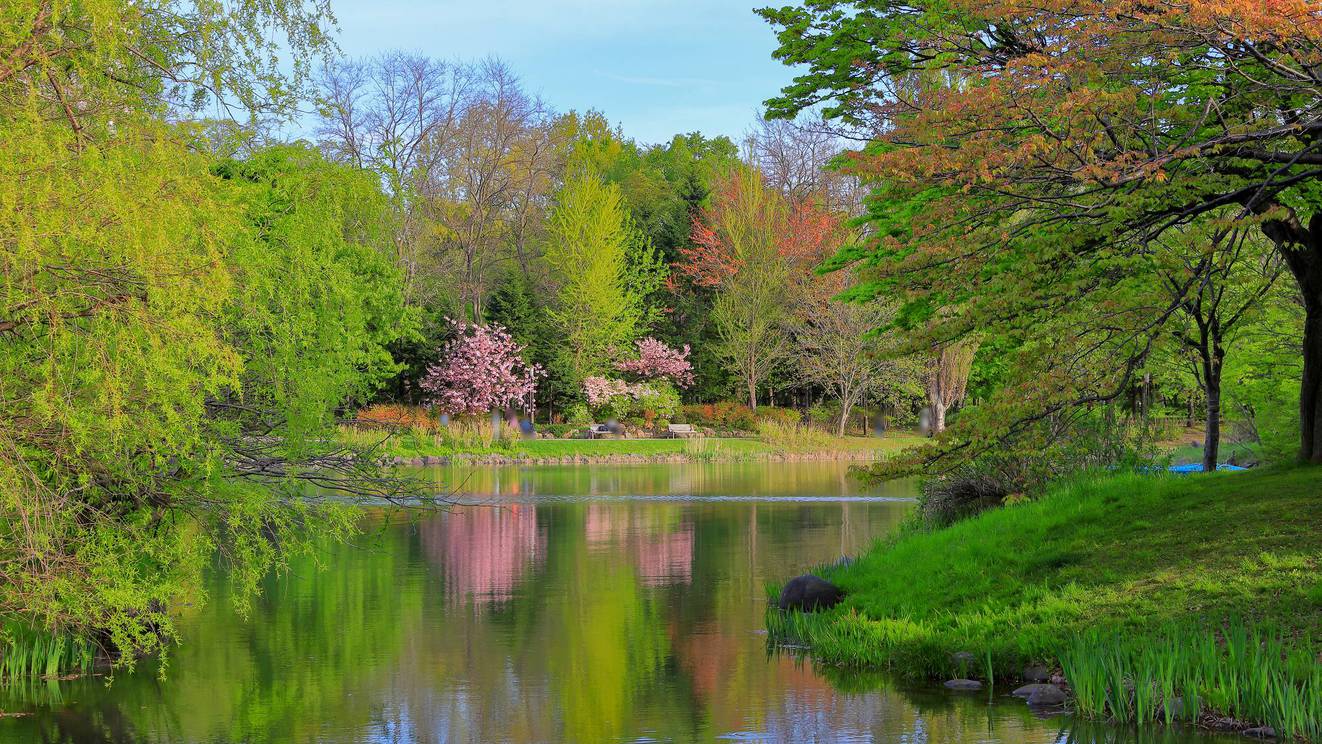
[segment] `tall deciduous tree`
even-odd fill
[[[319,81],[319,142],[330,158],[378,173],[387,187],[398,224],[393,236],[397,261],[405,273],[407,293],[412,301],[432,302],[431,288],[419,284],[434,256],[434,233],[425,216],[420,189],[426,182],[426,175],[441,166],[437,159],[448,150],[474,94],[474,71],[468,66],[438,61],[424,56],[394,52],[369,60],[341,60],[323,66]]]
[[[727,175],[715,188],[711,203],[694,222],[691,246],[681,249],[683,259],[675,268],[697,286],[715,288],[716,295],[711,314],[719,339],[717,349],[730,371],[740,380],[747,394],[750,407],[757,408],[757,393],[772,373],[788,361],[792,352],[788,331],[791,311],[809,269],[833,246],[840,233],[840,221],[809,202],[793,203],[767,185],[758,171],[740,168]]]
[[[638,298],[629,292],[626,259],[630,242],[641,238],[634,232],[617,187],[607,183],[589,170],[570,175],[558,194],[548,220],[544,257],[554,281],[556,302],[548,314],[564,338],[557,365],[568,386],[578,387],[586,377],[609,370],[612,354],[627,347],[636,336],[639,313]]]
[[[805,303],[797,311],[793,329],[800,370],[808,381],[822,386],[835,395],[842,405],[836,433],[844,437],[849,417],[854,407],[875,393],[899,390],[918,372],[909,360],[887,354],[874,332],[888,321],[893,312],[880,302],[853,303],[820,296]]]
[[[1183,350],[1193,362],[1194,377],[1204,396],[1204,426],[1202,463],[1205,471],[1215,470],[1218,464],[1223,402],[1223,373],[1233,339],[1257,315],[1258,305],[1274,286],[1284,267],[1259,244],[1266,242],[1258,232],[1240,228],[1197,225],[1183,231],[1173,231],[1162,239],[1169,249],[1156,255],[1163,288],[1178,302],[1183,323],[1175,323],[1174,333]]]
[[[453,135],[429,141],[434,165],[424,173],[420,190],[430,219],[434,222],[437,250],[443,266],[450,266],[457,281],[456,291],[463,313],[475,322],[483,317],[483,306],[501,265],[516,260],[525,268],[530,260],[531,216],[548,196],[552,181],[546,176],[554,151],[550,143],[550,116],[541,101],[525,92],[513,72],[500,61],[486,60],[475,69],[472,95]]]
[[[906,206],[911,219],[896,232],[878,231],[879,243],[868,253],[883,275],[908,285],[912,303],[963,310],[925,316],[943,328],[932,336],[954,337],[989,319],[1056,312],[1081,290],[1114,282],[1130,257],[1153,246],[1155,238],[1204,214],[1234,207],[1236,220],[1272,240],[1303,294],[1306,314],[1300,402],[1301,458],[1322,463],[1322,202],[1315,194],[1322,172],[1322,85],[1314,72],[1322,61],[1322,18],[1311,1],[1286,0],[1265,6],[1253,0],[1157,3],[1101,0],[1032,6],[1006,0],[949,3],[851,2],[828,0],[760,12],[779,28],[779,58],[808,68],[771,105],[774,114],[788,116],[815,105],[877,143],[853,155],[854,171],[880,185],[886,202]],[[1051,410],[1112,396],[1124,385],[1053,400]],[[1136,356],[1109,354],[1127,371],[1142,367]],[[1141,355],[1148,344],[1138,340],[1127,348]],[[1175,310],[1167,305],[1153,317],[1168,318]]]

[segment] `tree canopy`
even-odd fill
[[[870,292],[902,291],[908,303],[900,315],[928,341],[951,340],[989,323],[1024,325],[1068,315],[1081,297],[1098,291],[1095,308],[1126,303],[1128,320],[1067,334],[1092,339],[1052,354],[1061,371],[1080,365],[1103,344],[1122,364],[1120,378],[1092,379],[1085,385],[1050,385],[1039,391],[1037,412],[1115,397],[1142,363],[1152,335],[1176,309],[1173,300],[1149,304],[1118,299],[1115,289],[1148,251],[1161,251],[1160,237],[1193,222],[1215,219],[1266,235],[1293,276],[1306,308],[1300,404],[1301,456],[1322,462],[1322,243],[1318,239],[1319,94],[1315,71],[1321,55],[1322,20],[1310,3],[1202,2],[1151,3],[1090,1],[1028,6],[1009,0],[961,0],[953,3],[821,2],[759,11],[778,28],[779,58],[808,68],[769,105],[773,114],[788,116],[814,106],[872,141],[849,156],[847,168],[876,185],[869,204],[874,240],[841,255],[840,263],[862,262],[874,272]]]

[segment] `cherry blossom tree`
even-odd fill
[[[622,380],[606,378],[597,376],[590,376],[584,379],[584,391],[588,404],[594,408],[606,404],[617,396],[628,395],[636,396],[633,392],[632,386]]]
[[[689,361],[690,348],[687,344],[680,350],[669,347],[665,343],[649,336],[636,342],[639,358],[620,362],[615,365],[617,370],[633,374],[646,379],[666,378],[685,389],[694,383],[691,361]]]
[[[474,415],[508,407],[517,407],[531,411],[537,379],[544,374],[540,366],[523,361],[524,347],[516,343],[501,325],[478,325],[449,319],[454,334],[442,349],[439,361],[429,367],[420,384],[430,403],[444,413],[455,415]]]

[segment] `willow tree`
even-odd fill
[[[927,363],[924,375],[925,386],[931,419],[930,426],[932,434],[940,434],[946,430],[946,417],[949,410],[963,402],[966,394],[968,382],[977,345],[969,342],[955,342],[941,345],[934,349]]]
[[[1322,18],[1313,2],[1289,0],[1264,5],[1253,0],[1151,2],[1104,0],[1029,5],[1011,0],[960,0],[948,3],[825,0],[760,12],[779,29],[779,58],[806,69],[771,105],[772,114],[788,116],[815,105],[874,144],[852,155],[852,170],[880,188],[872,216],[899,229],[877,231],[878,242],[855,256],[874,264],[878,275],[907,286],[910,305],[934,338],[952,338],[1019,315],[1065,313],[1085,291],[1114,284],[1144,250],[1161,250],[1157,237],[1210,213],[1233,207],[1235,221],[1271,240],[1303,296],[1306,314],[1299,416],[1302,458],[1322,463],[1322,202],[1316,195],[1322,176],[1322,83],[1315,72],[1322,63]],[[1140,368],[1153,324],[1140,322],[1121,333],[1127,339],[1097,360],[1130,373]],[[1122,378],[1108,390],[1061,391],[1029,418],[1112,397],[1129,383]],[[1166,302],[1150,318],[1168,319],[1176,309]],[[903,226],[880,210],[905,212]]]
[[[327,164],[312,150],[279,147],[238,162],[214,162],[199,127],[179,122],[201,108],[230,106],[258,116],[283,113],[302,88],[307,59],[325,46],[325,7],[281,1],[232,9],[215,4],[19,1],[0,10],[0,402],[0,614],[38,625],[94,635],[129,658],[158,648],[174,631],[168,608],[200,599],[199,576],[217,548],[231,561],[237,581],[250,591],[262,575],[311,545],[307,525],[341,533],[351,528],[351,515],[307,490],[309,485],[392,498],[400,485],[328,436],[337,406],[368,394],[394,367],[383,345],[409,330],[397,273],[382,253],[379,183],[371,176]],[[283,49],[294,54],[290,73],[269,55]]]

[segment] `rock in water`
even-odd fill
[[[778,601],[778,607],[782,610],[792,610],[810,611],[833,607],[843,599],[844,593],[839,587],[815,575],[805,574],[792,579],[784,586]]]
[[[1254,738],[1265,739],[1272,739],[1276,738],[1276,732],[1271,726],[1263,726],[1243,730],[1243,735]]]
[[[944,687],[954,690],[981,690],[983,685],[980,681],[967,679],[953,679],[945,682]]]
[[[1033,683],[1024,685],[1014,690],[1011,694],[1016,697],[1027,699],[1040,689],[1051,687],[1054,688],[1053,684]]]
[[[1033,691],[1027,700],[1028,705],[1036,707],[1052,707],[1064,705],[1067,701],[1067,697],[1063,691],[1054,685],[1036,685],[1037,689]]]

